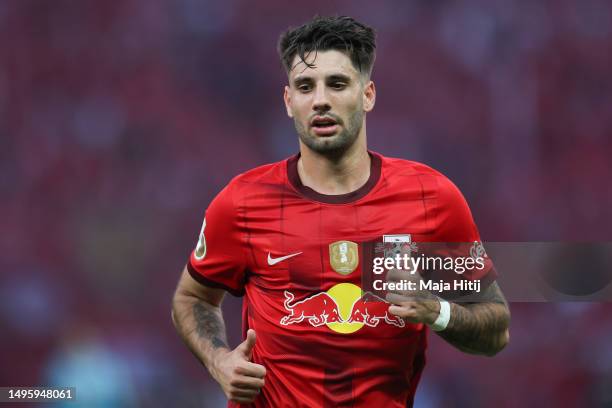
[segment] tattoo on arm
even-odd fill
[[[218,311],[218,309],[202,301],[199,301],[193,304],[193,313],[196,324],[196,333],[201,338],[210,340],[213,348],[215,349],[223,347],[228,348],[224,323],[222,317]]]
[[[448,327],[444,330],[437,333],[445,340],[459,349],[465,352],[477,354],[493,355],[502,349],[508,341],[508,330],[510,315],[507,303],[495,281],[483,292],[479,302],[464,304],[452,303],[451,317]]]

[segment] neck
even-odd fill
[[[347,194],[357,190],[366,183],[370,175],[371,160],[366,148],[365,137],[359,137],[347,151],[338,156],[332,156],[319,153],[312,150],[300,143],[301,156],[297,164],[298,173],[302,184],[322,194],[331,195]]]

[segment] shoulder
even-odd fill
[[[226,186],[222,192],[225,195],[230,196],[236,208],[240,207],[247,204],[257,202],[275,196],[275,193],[285,189],[287,174],[286,168],[288,158],[280,161],[259,166],[251,169],[235,176]]]
[[[469,207],[463,195],[457,186],[446,176],[440,172],[422,163],[402,159],[386,158],[382,162],[386,177],[390,180],[388,184],[393,188],[412,192],[412,198],[415,194],[423,201],[423,205],[427,208],[428,215],[435,219],[435,235],[433,240],[439,242],[471,242],[480,238]]]
[[[404,186],[410,184],[414,185],[422,190],[424,194],[432,194],[443,200],[449,200],[454,201],[459,200],[463,200],[463,196],[458,187],[445,175],[439,171],[423,163],[415,161],[398,158],[387,157],[380,155],[382,162],[382,171],[384,176],[388,183],[400,186]]]
[[[228,183],[228,187],[233,188],[239,188],[248,185],[255,187],[259,185],[266,185],[283,183],[286,177],[286,165],[287,159],[284,160],[259,166],[242,173],[236,176]]]
[[[238,216],[237,210],[241,208],[244,204],[244,200],[256,196],[266,196],[265,192],[266,186],[281,184],[283,179],[283,171],[285,160],[278,162],[262,165],[237,175],[219,191],[210,203],[207,209],[207,213],[216,218],[226,220],[233,219]]]

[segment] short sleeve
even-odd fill
[[[236,296],[244,295],[245,273],[247,268],[243,242],[238,220],[238,215],[234,205],[231,183],[221,191],[213,200],[206,211],[196,247],[191,253],[188,264],[188,271],[193,278],[204,285],[224,289]]]
[[[497,275],[492,261],[485,252],[478,230],[469,207],[462,193],[450,180],[442,176],[439,181],[438,226],[435,235],[435,242],[442,243],[441,247],[447,256],[477,259],[481,258],[483,268],[474,268],[463,273],[463,278],[471,280],[481,280],[489,282],[495,279]]]

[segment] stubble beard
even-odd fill
[[[363,125],[364,112],[360,109],[356,109],[354,113],[349,117],[346,126],[342,126],[340,132],[336,135],[324,137],[315,135],[309,132],[310,128],[305,126],[294,117],[295,127],[301,141],[310,149],[317,153],[331,157],[337,157],[343,155],[356,141]],[[343,121],[338,123],[343,125]]]

